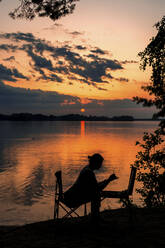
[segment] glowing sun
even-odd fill
[[[80,111],[83,113],[85,112],[85,109],[83,108],[82,107]]]

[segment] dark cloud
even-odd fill
[[[37,69],[38,68],[43,68],[52,69],[53,67],[52,68],[52,64],[51,60],[48,60],[42,56],[38,55],[33,52],[33,47],[32,45],[28,45],[28,46],[25,47],[24,45],[24,47],[29,57],[31,57],[32,61],[33,60],[35,68]]]
[[[78,53],[73,52],[70,48],[71,47],[65,46],[60,48],[55,48],[54,51],[54,55],[52,52],[52,57],[53,55],[54,59],[58,57],[62,57],[66,59],[67,61],[71,61],[73,63],[78,63],[78,62],[81,57]]]
[[[65,34],[71,36],[75,38],[80,36],[84,35],[84,32],[75,31],[71,32],[70,30],[66,28],[61,24],[56,23],[46,28],[43,28],[43,30],[52,30],[59,31],[59,30]]]
[[[14,61],[15,59],[15,57],[13,56],[11,56],[3,60],[6,61]]]
[[[109,91],[107,89],[100,87],[97,86],[97,89],[101,91]]]
[[[36,70],[38,68],[46,68],[50,70],[54,69],[53,68],[51,60],[49,60],[41,56],[35,54],[31,51],[29,51],[28,54],[32,59],[35,65]]]
[[[60,115],[70,113],[80,113],[80,110],[83,106],[86,110],[86,115],[110,116],[109,117],[120,115],[131,115],[135,117],[143,117],[147,118],[151,117],[155,110],[152,108],[145,108],[140,105],[136,104],[129,99],[115,100],[100,100],[88,99],[82,104],[80,98],[68,95],[60,94],[56,92],[46,92],[39,90],[34,90],[12,87],[4,84],[0,81],[0,113],[8,114],[16,112],[27,112],[36,113],[51,114]]]
[[[108,75],[106,72],[107,69],[114,70],[120,70],[124,68],[121,65],[117,60],[113,60],[100,58],[97,56],[90,56],[91,59],[92,57],[92,61],[87,61],[84,57],[80,56],[80,54],[74,52],[67,47],[64,47],[60,48],[56,48],[53,55],[52,55],[54,58],[59,57],[63,57],[68,61],[70,65],[68,70],[76,75],[80,76],[87,80],[87,79],[97,83],[101,82],[105,82],[102,79],[103,76],[107,76],[108,78],[112,78],[109,73]]]
[[[65,63],[62,61],[58,61],[57,64],[62,65]]]
[[[0,83],[0,113],[7,113],[20,112],[25,111],[35,113],[65,113],[65,109],[67,109],[66,105],[64,109],[63,103],[67,102],[68,106],[73,106],[71,105],[77,104],[80,108],[80,103],[79,98],[71,96],[60,94],[56,92],[46,92],[39,90],[33,90],[21,88],[14,87],[6,85],[1,82]]]
[[[21,47],[20,43],[19,46],[4,44],[0,45],[0,49],[9,50],[9,49],[13,49],[14,51],[19,50],[25,50],[29,48],[30,49],[35,49],[35,52],[39,52],[41,54],[45,51],[52,52],[54,51],[54,47],[50,45],[48,45],[48,43],[41,39],[35,37],[33,34],[29,33],[22,33],[18,32],[16,33],[2,33],[0,34],[0,38],[4,38],[18,43],[21,41],[23,42],[23,45]]]
[[[28,53],[30,50],[40,54],[41,55],[43,55],[43,52],[47,51],[52,53],[53,51],[54,53],[54,47],[50,46],[43,41],[41,40],[37,40],[37,42],[31,43],[27,43],[23,44],[20,48],[20,50],[26,51]]]
[[[60,67],[55,67],[54,69],[56,72],[65,74],[69,73],[68,68],[65,66],[58,66]]]
[[[19,79],[24,79],[29,80],[28,78],[21,73],[16,69],[15,68],[13,69],[8,68],[1,64],[0,65],[0,80],[3,81],[8,81],[15,82]]]
[[[90,54],[86,55],[87,58],[90,58],[94,60],[99,59],[98,55]]]
[[[43,30],[55,30],[57,28],[62,28],[64,26],[61,24],[56,23],[50,26],[51,27],[43,28]]]
[[[73,31],[75,32],[69,32],[67,33],[73,36],[80,36],[84,34],[83,32]]]
[[[73,47],[63,44],[56,46],[43,40],[36,38],[33,34],[25,33],[14,33],[0,34],[0,38],[5,38],[17,45],[3,44],[0,45],[1,50],[9,51],[10,50],[14,52],[21,51],[26,53],[29,59],[29,64],[31,68],[29,70],[31,76],[38,80],[42,79],[48,81],[58,82],[62,83],[62,76],[65,75],[69,81],[68,84],[71,85],[76,81],[80,82],[80,87],[83,87],[83,84],[87,84],[96,88],[101,91],[105,91],[104,84],[106,83],[110,83],[110,79],[115,79],[121,82],[128,82],[128,79],[123,77],[115,78],[111,75],[113,71],[120,70],[124,70],[123,65],[126,64],[137,63],[137,61],[120,61],[109,59],[109,53],[97,47],[92,48],[88,51],[87,47],[79,45]],[[111,100],[104,100],[100,101],[91,99],[85,104],[81,104],[81,98],[56,93],[58,92],[46,92],[39,90],[33,90],[13,87],[5,85],[3,82],[8,81],[15,82],[19,79],[30,79],[21,74],[16,68],[8,68],[1,64],[0,67],[0,113],[25,112],[53,114],[79,113],[81,107],[85,107],[87,110],[86,114],[111,116],[116,115],[127,115],[142,116],[147,117],[145,110],[141,106],[137,105],[128,99],[109,101]],[[5,61],[10,61],[14,60],[14,55],[5,59]],[[38,76],[34,75],[37,70],[41,74]],[[80,35],[83,33],[76,32],[72,35]],[[151,115],[152,108],[151,111],[146,111]]]
[[[86,50],[87,48],[87,47],[80,45],[75,46],[76,49],[81,50]]]
[[[53,25],[56,27],[62,27],[64,25],[56,23]]]
[[[140,62],[132,60],[128,61],[130,60],[127,60],[119,62],[122,64],[136,64]]]
[[[109,53],[108,52],[99,48],[96,48],[90,51],[90,52],[101,55],[105,55]]]
[[[10,50],[14,52],[18,49],[18,46],[6,44],[1,44],[0,46],[0,50],[10,51],[8,50]]]
[[[129,79],[127,78],[121,77],[119,78],[115,78],[115,80],[122,82],[129,82]]]
[[[53,67],[51,60],[49,60],[44,57],[33,52],[33,46],[29,44],[23,46],[23,50],[27,52],[28,56],[32,59],[33,63],[33,64],[30,65],[32,66],[34,70],[38,71],[41,75],[42,76],[38,78],[38,80],[42,79],[45,80],[49,80],[59,82],[61,83],[62,81],[62,79],[57,75],[51,72],[55,72],[58,71],[58,72],[62,72],[62,67],[60,67],[56,68]],[[43,70],[44,69],[46,69],[52,73],[48,75],[47,76]],[[61,71],[60,70],[60,68],[61,68]]]
[[[0,38],[3,38],[14,41],[18,43],[21,41],[27,44],[23,45],[21,46],[23,47],[18,46],[8,45],[4,44],[0,45],[0,49],[2,45],[2,49],[7,49],[24,50],[29,44],[34,48],[36,52],[38,52],[42,54],[44,51],[48,51],[52,52],[54,51],[54,47],[53,46],[49,46],[44,40],[37,38],[31,33],[24,33],[19,32],[15,33],[2,33],[0,34]]]
[[[48,77],[44,72],[44,71],[40,69],[39,71],[41,75],[42,76],[38,78],[37,81],[40,81],[41,79],[47,81],[51,81],[61,83],[62,81],[62,79],[55,74],[50,74]]]
[[[79,51],[87,50],[87,48],[80,45],[74,46],[73,47],[66,45],[66,44],[60,47],[55,46],[43,40],[37,38],[32,34],[28,33],[24,34],[25,33],[11,33],[1,34],[0,38],[1,37],[18,42],[19,41],[25,42],[16,49],[26,52],[28,56],[31,60],[30,64],[34,71],[38,71],[40,74],[39,78],[35,80],[43,79],[44,80],[51,80],[57,82],[62,82],[62,76],[66,74],[66,77],[73,76],[77,80],[81,82],[95,87],[101,89],[97,84],[104,83],[110,83],[109,80],[113,78],[111,71],[120,70],[124,69],[122,65],[119,61],[106,58],[110,55],[108,52],[97,47],[90,49],[89,54],[87,55],[80,54]],[[71,33],[75,35],[79,35],[82,33],[76,32]],[[74,50],[77,49],[77,52]],[[101,56],[104,55],[104,58]]]
[[[79,59],[79,66],[77,66],[74,68],[70,68],[71,72],[72,72],[86,79],[86,80],[89,79],[93,82],[100,83],[105,83],[105,81],[101,78],[104,77],[112,78],[110,74],[108,73],[107,75],[106,71],[109,69],[110,70],[115,70],[124,69],[118,61],[106,59],[98,58],[97,60],[87,61],[83,59]]]
[[[36,42],[36,40],[35,36],[31,33],[24,33],[18,32],[16,33],[6,33],[0,34],[0,38],[12,39],[13,40],[17,42],[24,41],[30,42],[31,43]]]
[[[109,78],[113,78],[112,77],[111,75],[106,73],[107,69],[114,70],[120,70],[124,68],[121,65],[117,60],[113,60],[100,58],[97,56],[91,56],[92,60],[93,61],[88,61],[83,57],[76,53],[70,50],[71,49],[67,47],[63,47],[61,48],[57,48],[55,49],[53,57],[63,57],[68,61],[70,65],[67,70],[67,72],[69,71],[74,74],[82,77],[87,80],[91,80],[93,82],[97,83],[106,82],[101,77],[105,76]],[[89,82],[90,85],[90,81]]]
[[[155,108],[145,108],[138,104],[138,105],[135,103],[130,99],[126,99],[106,100],[93,100],[89,99],[89,103],[84,104],[84,108],[87,110],[86,113],[87,113],[88,109],[89,111],[88,113],[92,115],[108,116],[110,117],[114,116],[129,115],[133,116],[136,118],[151,118],[154,112],[155,112]]]

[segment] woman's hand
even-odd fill
[[[112,174],[111,176],[110,174],[109,181],[112,181],[118,179],[118,178],[115,174]]]

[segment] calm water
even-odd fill
[[[108,186],[106,190],[123,190],[127,188],[130,170],[130,165],[135,159],[137,148],[135,145],[136,140],[140,140],[142,136],[143,132],[152,130],[156,128],[158,124],[157,122],[83,122],[0,122],[0,217],[0,225],[23,224],[53,218],[54,196],[54,187],[55,183],[54,172],[62,168],[63,176],[64,190],[74,182],[80,171],[88,162],[87,156],[97,152],[102,154],[105,159],[103,168],[97,175],[98,180],[102,180],[109,176],[109,174],[115,172],[119,179]],[[109,199],[103,202],[101,209],[121,207],[117,199],[113,201]],[[138,204],[138,195],[134,194],[133,200]]]

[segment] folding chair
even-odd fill
[[[55,195],[54,214],[54,219],[58,219],[59,217],[59,210],[60,206],[66,213],[62,218],[73,217],[73,214],[79,217],[79,215],[76,211],[80,206],[73,208],[68,207],[64,200],[63,193],[62,174],[62,172],[61,171],[57,171],[55,174],[56,178],[55,191]],[[132,166],[130,175],[128,187],[126,190],[120,191],[102,191],[101,194],[101,201],[102,201],[106,198],[118,198],[129,208],[130,212],[131,215],[132,211],[132,205],[130,199],[128,198],[132,195],[135,181],[136,173],[136,168]],[[84,205],[84,215],[87,215],[87,205],[86,207],[87,202],[82,204],[81,205],[81,206]]]
[[[58,219],[59,217],[59,213],[60,207],[67,213],[61,218],[73,217],[73,215],[79,217],[79,214],[75,211],[81,206],[76,207],[75,208],[71,208],[67,206],[64,200],[63,193],[62,173],[61,171],[57,171],[55,174],[56,179],[55,190],[55,196],[54,213],[54,219]],[[84,215],[87,215],[87,207],[85,202],[84,204],[80,205],[84,205]]]

